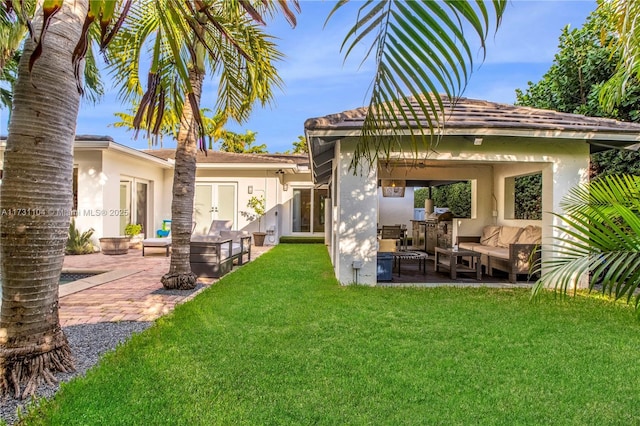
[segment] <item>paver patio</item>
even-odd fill
[[[62,326],[104,322],[133,321],[152,321],[172,311],[175,306],[192,298],[201,291],[218,280],[214,279],[198,279],[198,289],[190,291],[164,290],[160,281],[161,277],[169,270],[170,257],[166,257],[164,251],[150,252],[143,257],[140,249],[130,249],[127,254],[110,256],[99,253],[75,256],[65,256],[63,271],[111,271],[107,274],[99,275],[74,283],[62,285],[60,289],[60,322]],[[252,260],[270,249],[270,246],[260,247],[252,247]],[[108,282],[95,285],[105,280]]]

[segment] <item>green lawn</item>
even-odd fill
[[[212,425],[400,424],[609,425],[640,424],[638,381],[640,374],[640,327],[632,308],[592,298],[557,299],[545,294],[539,303],[530,303],[528,290],[463,289],[447,288],[434,289],[342,287],[335,282],[324,245],[280,245],[227,277],[109,355],[84,378],[64,386],[53,401],[25,424]]]

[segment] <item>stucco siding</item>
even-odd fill
[[[74,168],[78,168],[78,182],[76,226],[79,230],[84,232],[91,228],[94,228],[94,238],[96,243],[98,238],[104,235],[103,218],[98,213],[105,209],[104,200],[104,186],[103,184],[106,180],[106,176],[103,172],[102,161],[102,152],[97,150],[92,151],[74,151]]]

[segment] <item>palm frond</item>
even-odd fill
[[[619,60],[615,74],[609,81],[604,84],[600,92],[600,101],[605,110],[613,110],[622,100],[633,77],[640,77],[640,2],[627,0],[600,1],[599,8],[606,8],[611,11],[610,20],[615,23],[617,36],[614,42],[615,53]]]
[[[481,53],[485,54],[485,42],[492,29],[499,27],[506,5],[504,0],[465,2],[451,0],[443,2],[390,0],[385,2],[367,1],[359,6],[356,22],[348,31],[342,46],[345,59],[356,52],[356,47],[365,45],[364,61],[373,53],[376,67],[368,109],[364,124],[362,137],[356,147],[353,167],[363,158],[371,162],[382,156],[388,158],[394,150],[404,149],[402,137],[389,130],[401,128],[409,133],[411,150],[416,153],[423,144],[429,147],[437,141],[437,136],[445,123],[445,102],[440,93],[445,93],[448,102],[455,102],[465,89],[474,66],[474,56],[465,31],[471,31],[479,40]],[[342,1],[336,4],[328,19],[350,2]]]
[[[566,294],[570,288],[576,289],[581,280],[589,277],[589,289],[593,290],[596,285],[601,285],[603,293],[611,295],[617,299],[626,298],[629,303],[634,297],[636,306],[640,300],[636,291],[640,283],[640,177],[625,175],[620,176],[613,175],[603,177],[588,184],[572,189],[561,203],[566,214],[556,215],[564,225],[556,227],[558,235],[550,246],[546,248],[548,259],[542,262],[542,275],[534,289],[534,296],[544,288],[549,287]]]

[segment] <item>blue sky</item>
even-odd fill
[[[278,19],[267,27],[268,32],[278,38],[277,42],[286,59],[277,65],[285,86],[281,90],[277,89],[273,105],[263,108],[257,107],[248,122],[241,125],[230,123],[226,128],[241,133],[250,130],[257,132],[257,144],[266,144],[270,152],[283,152],[289,149],[303,132],[304,121],[309,118],[322,116],[362,106],[368,103],[366,96],[373,77],[371,64],[360,65],[361,57],[355,55],[345,62],[339,49],[347,29],[355,20],[354,8],[338,14],[323,28],[325,20],[335,1],[309,1],[301,0],[302,13],[298,17],[298,25],[293,29],[282,19]],[[487,44],[487,55],[483,64],[479,61],[463,96],[498,102],[514,103],[516,88],[525,89],[528,81],[538,81],[548,69],[556,52],[561,28],[569,24],[572,28],[581,27],[587,16],[596,6],[595,0],[552,1],[511,0],[505,13],[504,20],[496,36],[490,38]],[[116,120],[113,113],[127,110],[128,106],[122,105],[107,82],[108,93],[97,106],[82,103],[76,134],[110,135],[117,142],[136,148],[148,148],[147,141],[143,136],[134,141],[132,132],[108,126]],[[203,106],[212,105],[216,87],[210,82],[203,93]],[[0,134],[7,134],[7,111],[0,111]],[[164,148],[175,147],[175,142],[165,137]]]

